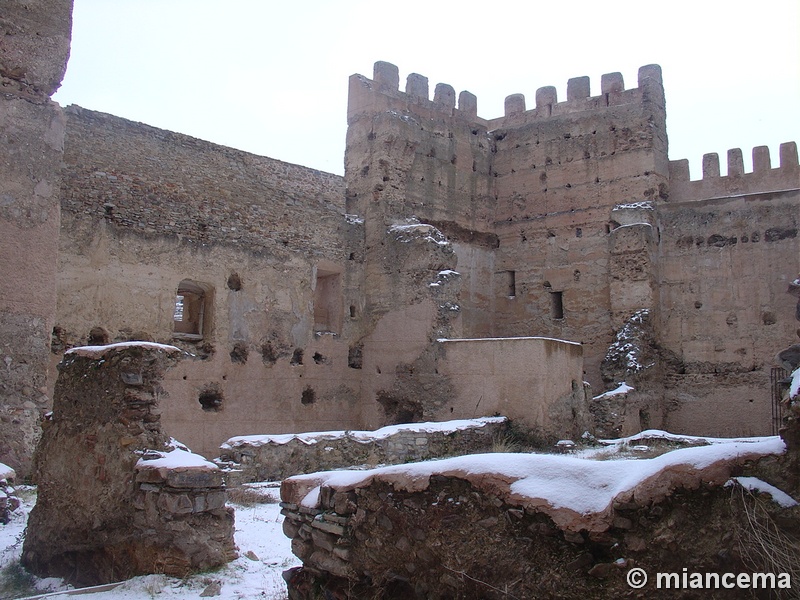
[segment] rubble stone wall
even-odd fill
[[[398,464],[447,456],[470,454],[490,451],[494,442],[502,438],[507,427],[506,418],[497,417],[461,424],[451,430],[426,432],[425,425],[397,426],[397,431],[387,435],[375,435],[376,432],[326,432],[261,439],[257,436],[236,438],[227,441],[220,449],[220,461],[233,463],[229,482],[275,481],[297,474],[351,467],[359,465]]]
[[[67,354],[60,367],[52,416],[46,423],[35,457],[38,500],[30,514],[21,563],[36,575],[63,577],[75,584],[88,585],[117,581],[139,574],[164,573],[179,576],[220,565],[236,556],[233,538],[233,510],[225,506],[225,489],[219,468],[176,446],[161,429],[160,408],[166,394],[161,382],[165,371],[180,359],[179,348],[143,343],[76,349]]]
[[[629,493],[620,494],[603,511],[578,514],[535,495],[544,490],[513,487],[514,477],[500,467],[495,471],[438,463],[423,472],[393,468],[382,469],[353,477],[303,476],[283,481],[281,492],[285,534],[292,539],[292,549],[304,565],[284,572],[291,600],[311,600],[321,593],[342,598],[442,599],[458,597],[503,598],[606,598],[630,592],[626,574],[634,567],[642,569],[653,578],[655,573],[748,573],[783,573],[782,587],[793,584],[798,572],[792,558],[799,546],[800,505],[790,499],[781,506],[767,494],[750,493],[730,476],[756,476],[797,497],[797,478],[792,468],[797,458],[795,439],[785,435],[788,455],[747,455],[688,468],[675,465],[647,478]],[[652,578],[645,589],[648,595],[674,598],[674,589],[662,593]],[[586,461],[577,471],[584,486],[593,461]],[[774,561],[777,547],[788,549],[784,559]],[[497,455],[497,464],[514,459],[512,455]],[[772,542],[762,545],[767,530],[774,532]]]

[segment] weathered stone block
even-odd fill
[[[224,482],[224,474],[219,470],[214,470],[200,468],[196,469],[170,469],[166,475],[166,482],[170,487],[177,488],[214,488],[221,487]]]

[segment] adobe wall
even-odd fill
[[[664,383],[666,404],[674,406],[667,422],[672,430],[690,433],[716,433],[730,435],[768,435],[771,416],[769,379],[776,349],[797,342],[798,332],[794,303],[787,301],[787,289],[800,270],[800,170],[795,143],[782,144],[779,164],[772,169],[768,148],[760,147],[753,150],[754,172],[744,173],[739,149],[729,151],[728,176],[720,176],[717,155],[705,155],[703,178],[691,182],[685,160],[671,163],[671,202],[660,205],[657,212],[659,242],[656,274],[660,297],[660,316],[656,324],[660,344],[680,362],[668,375]]]
[[[22,478],[28,475],[32,452],[39,435],[40,414],[48,409],[47,376],[49,338],[56,311],[56,273],[59,219],[58,195],[63,148],[64,120],[60,107],[49,99],[59,86],[65,70],[70,46],[72,0],[50,0],[34,3],[10,0],[3,3],[3,16],[0,27],[3,42],[0,46],[0,201],[0,272],[3,282],[3,292],[0,296],[0,345],[4,373],[0,381],[0,461],[14,468]]]
[[[436,413],[437,420],[470,418],[476,414],[501,414],[516,422],[523,423],[544,441],[552,444],[561,439],[579,439],[584,432],[593,428],[588,411],[588,391],[583,388],[583,347],[577,343],[539,337],[513,338],[463,339],[439,340],[441,354],[437,369],[440,374],[450,379],[455,390],[454,399]]]
[[[148,339],[177,344],[198,357],[170,372],[164,384],[172,399],[162,409],[170,432],[198,452],[214,456],[221,442],[234,435],[345,428],[359,420],[357,370],[349,368],[347,339],[360,310],[351,319],[348,305],[360,306],[359,292],[351,283],[352,264],[360,260],[361,225],[344,217],[341,177],[256,156],[96,112],[69,107],[63,185],[58,317],[53,362],[66,347],[89,342],[92,328],[105,329],[109,340]],[[207,285],[209,301],[202,340],[173,340],[173,314],[178,283],[187,278]],[[338,273],[341,316],[334,334],[315,334],[314,307],[318,273]],[[220,403],[205,411],[198,399],[205,393],[218,394]]]

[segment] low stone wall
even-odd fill
[[[175,347],[140,342],[71,349],[59,366],[52,417],[46,422],[35,459],[38,500],[30,514],[21,563],[34,574],[45,577],[58,576],[80,586],[112,582],[142,574],[161,573],[178,576],[219,566],[235,557],[233,509],[225,506],[226,496],[221,469],[173,441],[161,431],[159,401],[165,395],[161,384],[165,370],[179,361],[181,351]]]
[[[439,423],[417,423],[391,426],[373,431],[337,431],[297,434],[234,437],[221,446],[220,461],[232,467],[229,483],[279,480],[293,475],[362,465],[395,464],[447,456],[477,453],[491,450],[493,441],[504,434],[508,423],[506,417],[489,417],[477,419],[450,421]]]
[[[303,566],[284,572],[291,600],[310,600],[324,596],[352,600],[363,598],[442,600],[446,598],[559,598],[596,599],[629,596],[626,574],[635,566],[654,577],[657,572],[735,573],[774,572],[782,588],[798,574],[795,561],[767,564],[752,544],[761,527],[774,531],[775,523],[782,523],[781,539],[791,556],[800,546],[796,528],[800,522],[800,505],[787,496],[779,503],[775,491],[758,494],[741,474],[756,475],[788,491],[782,442],[774,438],[763,438],[722,447],[685,448],[653,459],[592,461],[563,456],[499,454],[463,457],[363,471],[344,471],[303,475],[282,481],[283,528]],[[653,580],[642,593],[656,597],[675,597],[673,589],[662,596]],[[756,489],[770,489],[762,480]]]

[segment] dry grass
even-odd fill
[[[792,582],[800,582],[800,540],[791,537],[778,526],[767,508],[767,501],[758,497],[739,485],[735,485],[732,494],[732,500],[740,510],[744,517],[743,522],[737,529],[737,535],[739,547],[742,557],[755,572],[772,573],[776,574],[789,573]],[[778,597],[800,600],[800,589],[794,584],[792,590],[780,590]]]
[[[248,507],[261,504],[274,504],[280,501],[268,490],[261,488],[250,487],[245,484],[241,486],[229,488],[227,491],[228,501],[236,505]]]

